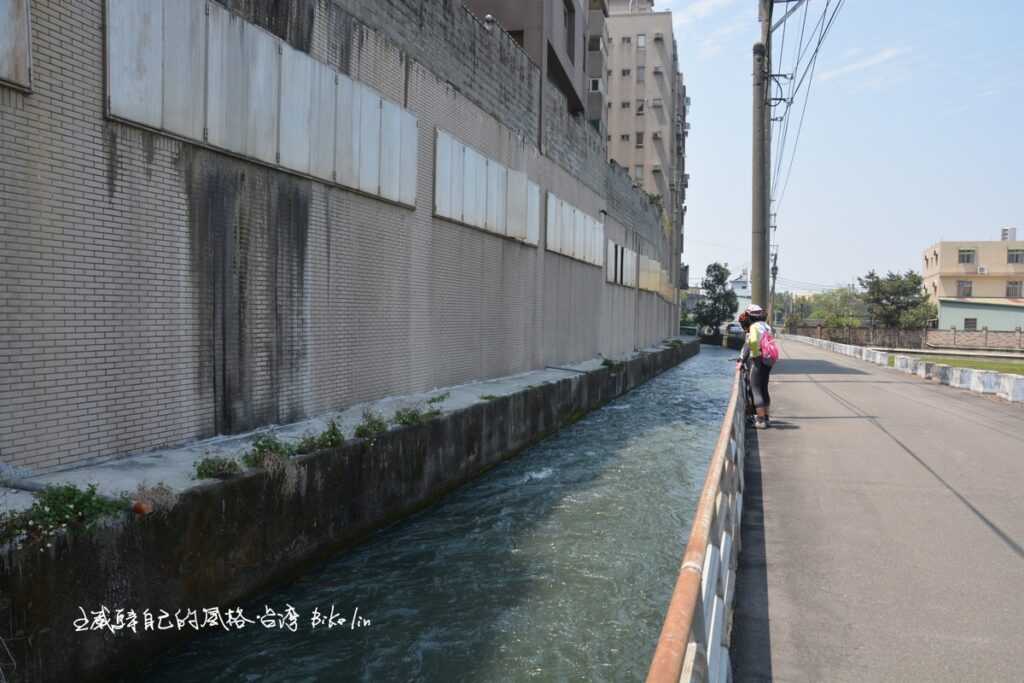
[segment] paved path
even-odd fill
[[[772,376],[773,418],[784,424],[758,434],[757,447],[748,458],[740,566],[733,637],[735,681],[1024,681],[1024,407],[940,385],[792,341],[784,343],[781,363]]]

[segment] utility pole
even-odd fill
[[[771,56],[770,47],[772,0],[758,0],[761,26],[761,41],[753,46],[753,104],[752,207],[752,266],[751,271],[752,303],[768,308],[769,242],[770,182],[770,96]]]
[[[775,321],[774,316],[776,285],[778,270],[777,261],[778,253],[777,248],[772,254],[771,279],[771,290],[768,309],[768,315],[767,319],[773,326]]]

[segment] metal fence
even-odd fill
[[[922,329],[902,329],[875,327],[847,327],[829,328],[821,326],[790,326],[785,329],[787,334],[809,337],[838,343],[872,347],[895,348],[922,348],[926,332]]]
[[[729,650],[737,567],[742,502],[746,420],[744,392],[739,391],[739,373],[733,381],[732,392],[698,505],[680,570],[647,678],[647,683],[666,683],[722,681],[731,679]]]

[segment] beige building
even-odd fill
[[[685,140],[688,130],[686,115],[689,102],[678,66],[678,55],[673,33],[672,12],[655,11],[654,0],[610,0],[607,24],[609,37],[607,78],[608,82],[608,157],[627,169],[637,184],[649,193],[660,196],[681,236],[688,176],[685,172]]]
[[[935,243],[923,252],[923,281],[930,299],[940,308],[939,327],[966,329],[988,327],[992,329],[1012,329],[1021,323],[1021,308],[1024,304],[1024,241],[1017,240],[1015,228],[1002,230],[1003,239],[996,241],[944,241]]]

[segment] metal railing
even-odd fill
[[[729,649],[732,620],[732,604],[735,589],[743,489],[743,462],[745,451],[745,392],[739,391],[740,374],[737,370],[730,398],[696,511],[681,567],[650,668],[646,679],[647,683],[714,682],[731,680]]]

